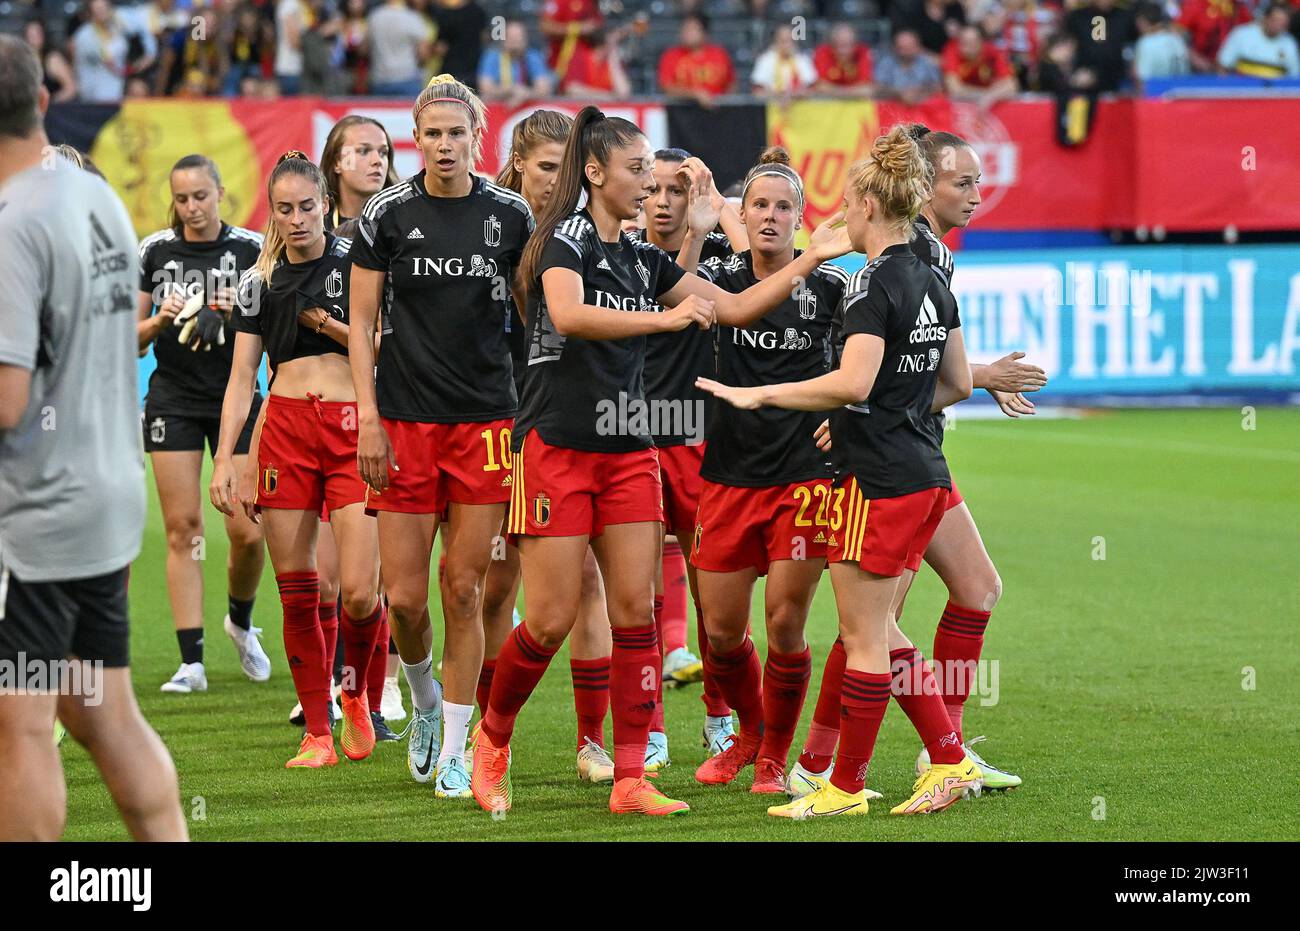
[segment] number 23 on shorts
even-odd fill
[[[513,469],[513,459],[511,447],[511,430],[508,426],[495,429],[489,427],[480,433],[486,447],[486,461],[483,467],[483,472],[491,472]]]

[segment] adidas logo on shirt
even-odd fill
[[[937,310],[927,293],[924,299],[915,322],[915,326],[909,336],[909,343],[929,342],[937,340],[945,342],[947,335],[947,328],[938,325]]]
[[[611,268],[609,264],[607,259],[603,258],[597,263],[597,268],[601,270],[611,271]]]
[[[407,237],[408,240],[421,240],[425,238],[419,228],[417,227],[410,232]]]

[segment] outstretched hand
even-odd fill
[[[741,410],[753,410],[763,406],[760,389],[751,387],[736,387],[728,386],[714,380],[702,377],[696,379],[695,384],[697,388],[707,391],[722,400]]]

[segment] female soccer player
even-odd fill
[[[701,654],[707,656],[694,569],[682,558],[693,533],[701,483],[700,465],[703,458],[707,395],[694,387],[696,377],[715,374],[713,334],[696,327],[647,337],[644,379],[647,401],[664,413],[651,419],[651,434],[657,449],[664,497],[665,525],[672,542],[665,542],[654,600],[657,633],[664,656],[663,678],[676,684],[704,680],[705,722],[702,739],[711,752],[726,746],[733,729],[730,710],[710,676],[706,678],[702,661],[686,647],[686,589],[695,605]],[[646,227],[628,235],[635,241],[651,242],[689,273],[694,273],[701,262],[730,255],[733,248],[727,236],[713,231],[725,209],[706,166],[683,149],[657,150],[653,169],[654,191],[642,206]],[[656,771],[670,763],[660,693],[649,737],[647,771]],[[670,605],[666,596],[670,590],[675,595]]]
[[[235,353],[222,411],[223,426],[237,426],[251,402],[251,389],[264,349],[274,373],[258,450],[258,483],[254,500],[240,497],[231,429],[218,449],[210,491],[213,504],[229,516],[238,508],[260,512],[281,598],[286,652],[307,725],[298,753],[285,766],[313,768],[337,764],[328,712],[330,675],[326,642],[319,622],[316,547],[321,505],[327,505],[338,554],[345,655],[341,744],[349,759],[362,760],[374,750],[374,733],[367,700],[367,672],[385,613],[378,597],[378,542],[375,521],[364,513],[365,488],[355,469],[357,426],[356,405],[347,358],[349,242],[324,232],[324,217],[329,201],[324,174],[299,151],[283,154],[267,181],[270,215],[258,264],[240,282]]]
[[[664,797],[644,777],[645,746],[662,668],[651,607],[663,518],[659,471],[646,420],[642,376],[646,335],[723,322],[737,325],[757,319],[793,289],[796,277],[809,275],[819,262],[848,251],[847,235],[826,227],[813,236],[813,248],[787,269],[737,296],[680,270],[657,246],[633,242],[619,230],[653,190],[652,152],[636,125],[587,106],[577,115],[550,201],[523,257],[519,276],[528,291],[529,361],[517,429],[510,531],[519,537],[527,611],[501,651],[474,758],[472,790],[480,805],[493,813],[511,807],[510,740],[517,715],[573,624],[577,613],[583,558],[590,542],[605,579],[613,641],[610,682],[615,751],[615,780],[610,801],[611,812],[668,815],[688,810],[685,803]],[[588,205],[574,212],[584,191]],[[652,313],[655,301],[671,309]]]
[[[739,710],[742,731],[726,750],[698,767],[695,778],[705,784],[731,783],[743,768],[757,761],[751,792],[783,793],[786,757],[802,707],[811,670],[811,658],[803,631],[825,562],[831,465],[812,439],[821,417],[814,412],[767,409],[748,411],[717,404],[711,418],[692,558],[698,575],[704,622],[709,639],[708,665],[729,704]],[[830,370],[832,320],[849,275],[835,265],[821,265],[792,294],[749,329],[720,328],[718,340],[718,378],[731,385],[756,386],[813,378]],[[741,212],[752,248],[723,261],[713,258],[698,273],[730,292],[741,292],[790,264],[800,254],[792,245],[804,211],[804,186],[783,148],[768,149],[744,180]],[[747,632],[754,582],[766,574],[765,613],[769,650],[764,669]]]
[[[511,488],[510,432],[517,404],[505,324],[511,309],[510,286],[534,219],[525,199],[471,173],[480,156],[486,118],[483,104],[473,92],[449,75],[438,75],[419,96],[413,107],[414,136],[425,163],[419,174],[371,199],[363,210],[353,242],[351,359],[360,420],[359,469],[370,489],[366,508],[377,513],[384,586],[393,620],[393,631],[415,707],[408,746],[408,768],[419,783],[435,778],[438,798],[459,798],[471,795],[463,755],[484,651],[482,604],[484,581],[500,536]],[[440,584],[446,633],[444,651],[445,703],[434,676],[427,602],[431,547],[441,525],[447,562]],[[384,301],[383,347],[376,371],[372,336]]]
[[[400,182],[392,160],[393,146],[387,131],[379,122],[369,117],[353,114],[340,119],[330,131],[321,155],[321,164],[330,193],[331,205],[326,217],[326,229],[345,237],[356,232],[346,223],[359,217],[364,206],[373,195]]]
[[[912,225],[929,194],[929,174],[919,148],[900,126],[876,140],[868,158],[850,168],[845,196],[847,225],[854,247],[868,256],[868,264],[850,279],[841,310],[837,369],[812,380],[756,387],[730,387],[705,379],[700,384],[743,411],[767,406],[810,411],[830,410],[837,483],[828,509],[833,540],[828,551],[847,663],[842,685],[839,760],[828,783],[791,803],[769,808],[769,814],[793,818],[867,813],[864,777],[892,690],[929,749],[934,765],[915,783],[913,796],[892,810],[896,815],[940,811],[979,786],[981,771],[962,748],[926,667],[918,661],[910,673],[922,681],[919,689],[894,690],[891,663],[892,642],[891,629],[902,576],[915,572],[944,511],[951,483],[940,445],[928,424],[931,407],[967,398],[973,389],[956,304],[946,287],[909,248]]]
[[[594,555],[589,548],[584,563],[579,615],[570,639],[570,664],[577,722],[577,772],[581,780],[602,784],[613,782],[613,763],[604,745],[604,723],[609,704],[609,668],[612,645],[603,585]],[[572,123],[571,117],[558,111],[538,110],[516,124],[512,132],[511,153],[495,182],[524,196],[536,217],[550,199]],[[518,547],[508,543],[502,560],[494,560],[489,568],[484,598],[485,658],[476,693],[481,714],[485,714],[497,657],[512,628],[520,580]],[[516,392],[521,396],[528,355],[522,309],[513,309],[508,321]]]
[[[166,576],[182,663],[161,691],[182,694],[207,690],[203,635],[203,563],[195,557],[204,540],[201,480],[204,443],[214,455],[218,446],[222,397],[231,370],[234,340],[229,321],[240,276],[255,263],[263,240],[258,233],[222,222],[219,209],[225,193],[216,164],[204,155],[189,155],[176,162],[170,174],[171,201],[169,226],[144,238],[140,244],[141,269],[137,334],[142,355],[152,343],[157,366],[150,379],[142,422],[145,450],[149,452],[168,541]],[[268,680],[272,668],[252,621],[252,611],[264,561],[261,529],[241,513],[229,515],[224,522],[230,546],[227,564],[228,610],[223,627],[236,647],[244,673],[255,683]],[[250,415],[235,426],[232,450],[242,468],[262,398],[254,392]],[[194,296],[201,296],[202,305],[185,307]],[[178,315],[187,310],[182,327],[177,327]]]
[[[941,673],[937,682],[955,729],[962,734],[962,710],[969,691],[968,664],[979,660],[988,618],[1001,593],[1001,580],[985,548],[969,510],[954,483],[945,514],[924,555],[948,588],[950,596],[934,638],[933,664]],[[915,124],[906,128],[919,145],[933,179],[930,198],[916,220],[910,242],[911,250],[950,286],[953,272],[952,254],[941,241],[953,228],[965,228],[979,205],[980,164],[978,156],[963,138]],[[797,795],[814,789],[829,777],[839,720],[839,687],[845,664],[844,645],[837,640],[827,658],[812,725],[798,764],[791,772],[789,791]],[[1033,415],[1035,406],[1021,392],[1039,390],[1047,381],[1042,369],[1019,361],[1024,353],[1012,353],[989,365],[970,365],[974,387],[987,389],[1007,416]],[[967,745],[967,751],[981,768],[986,789],[1011,789],[1021,784],[1021,778],[987,763]],[[944,421],[942,412],[932,415],[928,422],[938,442],[943,441]],[[904,600],[914,575],[902,582],[895,622],[901,619]],[[918,773],[929,764],[924,748],[917,760]]]

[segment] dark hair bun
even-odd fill
[[[777,145],[767,147],[758,158],[758,165],[778,164],[790,166],[791,160],[788,152],[784,147]]]

